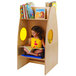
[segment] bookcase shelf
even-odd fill
[[[26,58],[30,59],[31,60],[45,61],[45,58],[39,59],[38,58],[25,57]],[[21,55],[18,55],[18,56],[21,56]],[[24,56],[23,57],[24,57]]]
[[[20,19],[23,20],[40,20],[47,21],[49,19]]]

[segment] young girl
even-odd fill
[[[30,52],[25,48],[24,47],[24,51],[28,54],[32,55],[37,56],[44,51],[42,50],[44,49],[37,49],[38,48],[42,48],[42,45],[45,49],[45,45],[44,40],[42,37],[42,30],[39,26],[36,26],[32,27],[31,31],[32,35],[30,39],[29,40],[29,46],[34,47],[32,48],[37,48],[35,49],[34,49]]]

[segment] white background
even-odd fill
[[[45,2],[49,1],[53,1],[51,0],[26,0],[28,1],[24,0],[0,0],[0,76],[44,76],[44,66],[42,65],[30,63],[18,70],[17,69],[17,37],[18,33],[19,17],[20,17],[19,14],[19,10],[20,4],[23,4],[29,1],[34,2],[35,6],[41,7],[45,6]],[[49,76],[76,76],[76,4],[75,0],[57,0],[57,14],[58,28],[59,44],[59,53],[58,57],[59,55],[58,65],[57,65],[46,75]]]

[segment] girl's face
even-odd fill
[[[32,33],[33,37],[37,37],[38,35],[38,33],[32,30]]]

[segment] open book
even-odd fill
[[[26,48],[29,52],[34,49],[38,49],[42,50],[44,48],[34,48],[30,46],[21,46],[19,47]]]

